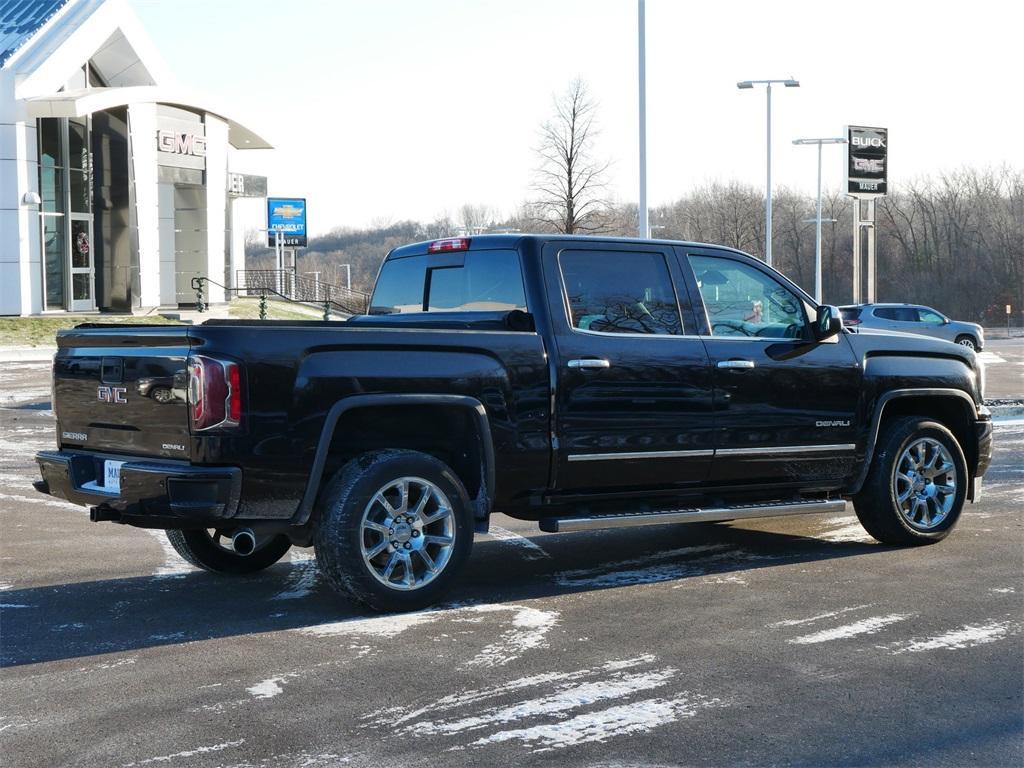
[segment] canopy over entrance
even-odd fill
[[[168,104],[188,109],[212,114],[226,121],[229,127],[228,141],[235,149],[271,149],[272,145],[265,139],[226,113],[222,106],[212,104],[208,98],[178,87],[152,86],[128,86],[124,87],[94,87],[70,90],[29,98],[27,102],[29,114],[33,118],[52,117],[81,117],[111,108],[141,103],[153,103]]]

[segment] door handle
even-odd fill
[[[586,358],[582,359],[572,359],[568,361],[568,367],[576,369],[606,369],[610,367],[610,363],[607,359],[591,358]]]
[[[751,369],[755,368],[755,362],[750,360],[736,359],[729,360],[722,360],[717,363],[717,368],[732,369]]]

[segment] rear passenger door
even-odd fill
[[[649,244],[585,242],[579,240],[547,243],[542,254],[553,336],[556,343],[554,428],[556,439],[555,490],[577,493],[615,489],[686,488],[706,481],[713,452],[712,380],[704,344],[693,333],[693,313],[680,277],[671,247]]]
[[[700,330],[708,351],[714,379],[716,438],[716,452],[710,481],[717,485],[788,485],[833,487],[853,471],[862,371],[844,334],[815,343],[810,332],[809,305],[773,272],[738,255],[711,249],[681,246],[680,263],[686,270],[692,294],[701,298],[700,306],[695,302]]]

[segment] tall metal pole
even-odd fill
[[[770,268],[772,265],[772,191],[771,172],[772,166],[771,157],[771,84],[769,81],[766,88],[767,98],[767,173],[766,196],[765,261]]]
[[[818,156],[817,179],[816,237],[815,246],[815,301],[820,305],[822,301],[822,258],[821,247],[822,225],[822,142],[817,143]]]
[[[846,138],[808,138],[792,140],[794,145],[816,144],[818,152],[817,167],[816,219],[815,260],[815,285],[814,296],[819,305],[822,301],[822,256],[821,252],[822,238],[822,144],[846,144]]]
[[[646,135],[646,92],[645,61],[645,0],[638,0],[638,11],[639,101],[639,217],[638,236],[643,239],[649,238],[650,234],[647,200]]]

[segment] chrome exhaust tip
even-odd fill
[[[237,530],[232,536],[231,539],[233,551],[240,556],[247,556],[252,554],[256,548],[256,540],[255,535],[251,529],[245,528]]]

